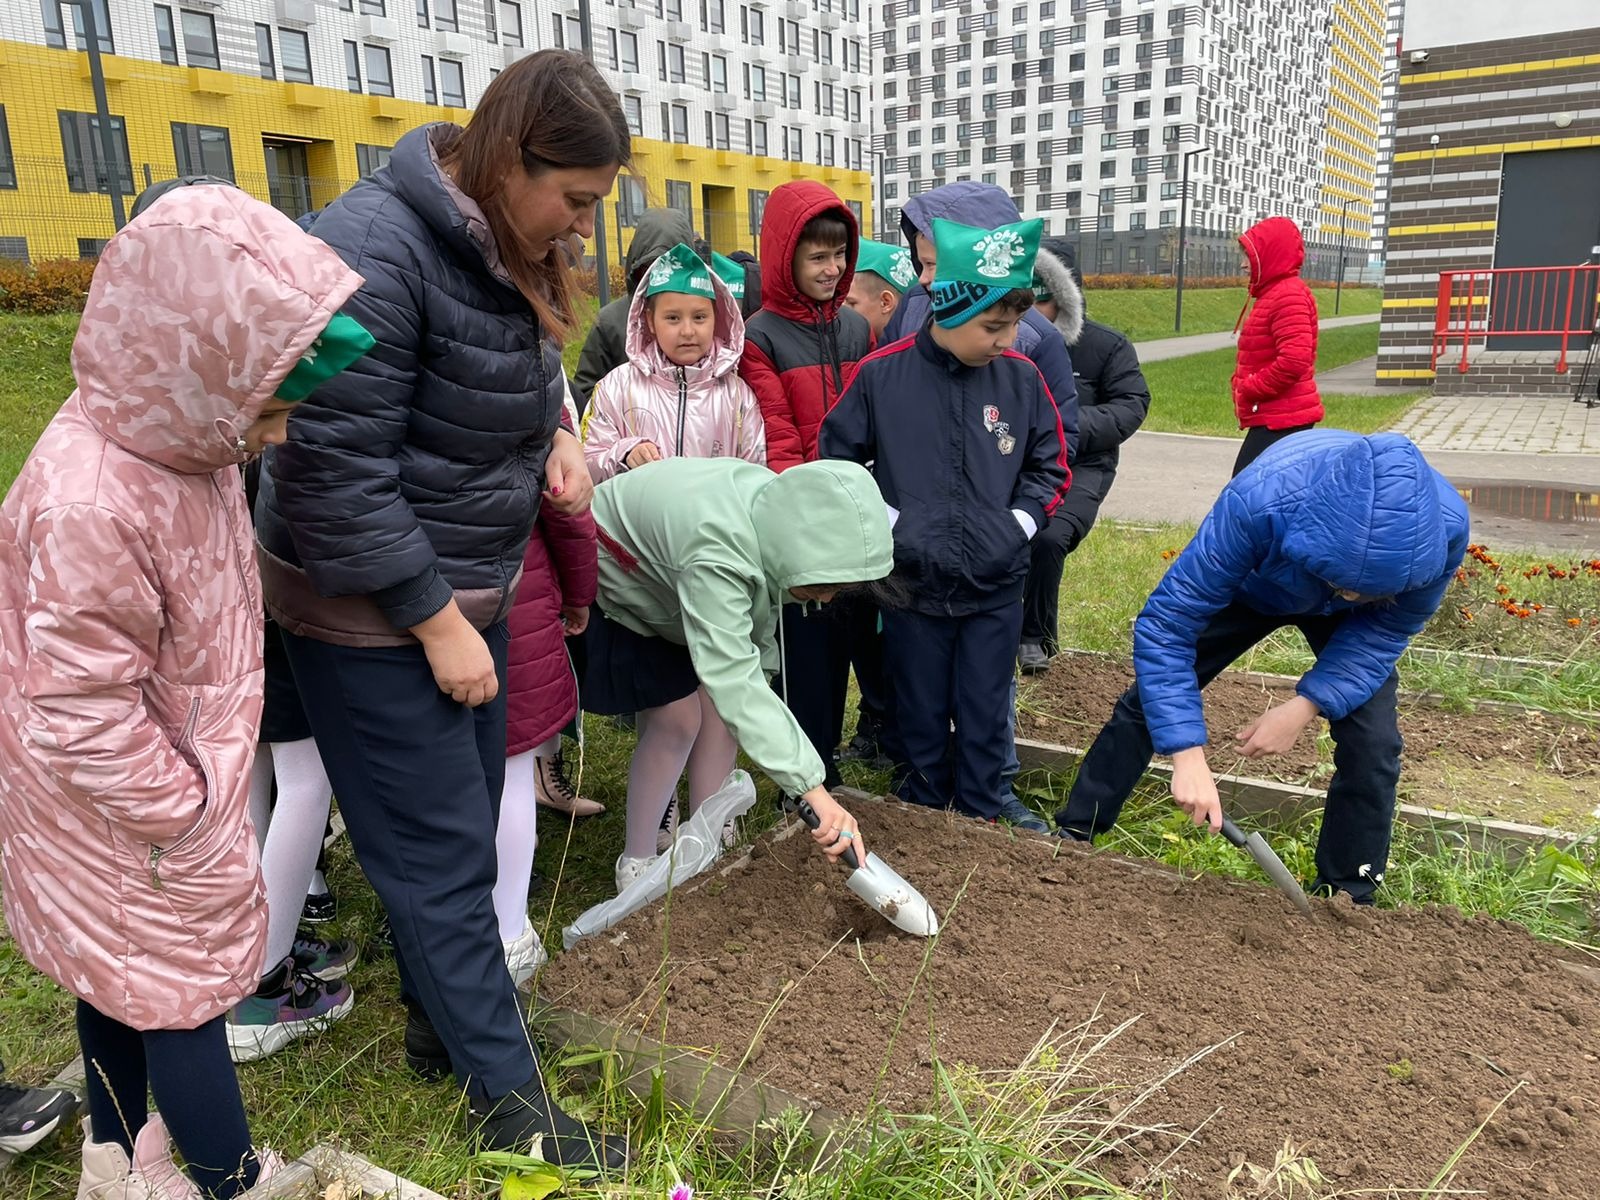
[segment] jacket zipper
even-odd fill
[[[241,580],[247,597],[259,608],[261,604],[260,598],[251,588],[251,575],[247,567],[245,558],[230,518],[229,540],[233,550],[235,561],[241,575]],[[223,501],[225,514],[227,507],[226,496],[214,472],[212,478],[213,485],[219,497]],[[250,522],[253,527],[253,514],[250,514]]]
[[[200,815],[189,830],[175,842],[165,848],[155,845],[151,846],[148,861],[151,883],[154,890],[164,890],[164,885],[159,875],[160,862],[167,855],[180,848],[193,838],[203,823],[209,806],[213,802],[214,790],[210,770],[200,755],[195,742],[201,702],[197,695],[192,699],[186,724],[177,744],[179,748],[187,746],[192,752],[205,780],[206,796]]]
[[[676,369],[678,389],[678,411],[676,456],[684,457],[684,448],[686,417],[686,369],[679,365]]]

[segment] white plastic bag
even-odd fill
[[[735,769],[715,794],[706,800],[687,821],[680,824],[674,845],[666,854],[658,855],[638,878],[614,898],[587,909],[562,931],[564,946],[569,950],[578,940],[613,927],[633,913],[665,895],[671,887],[678,886],[709,868],[723,855],[722,830],[727,821],[744,814],[753,806],[756,796],[754,785],[748,773]]]

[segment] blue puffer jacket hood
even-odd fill
[[[1398,434],[1359,435],[1331,429],[1295,434],[1273,446],[1225,488],[1193,539],[1153,594],[1135,623],[1134,654],[1139,693],[1156,751],[1164,754],[1206,743],[1206,728],[1194,668],[1196,643],[1214,615],[1235,602],[1276,618],[1342,615],[1340,627],[1296,689],[1332,721],[1346,716],[1372,697],[1392,673],[1402,651],[1438,609],[1470,538],[1467,508],[1452,484],[1430,466],[1413,442]],[[1337,598],[1341,589],[1361,594],[1357,602]]]
[[[996,185],[968,181],[945,185],[908,200],[901,212],[901,227],[915,267],[920,273],[922,265],[917,254],[915,233],[931,239],[933,220],[943,219],[981,228],[992,228],[1020,221],[1020,213],[1011,197]]]

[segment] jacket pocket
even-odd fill
[[[158,891],[165,889],[166,883],[162,876],[163,864],[176,855],[179,860],[199,847],[216,807],[213,803],[216,793],[212,771],[197,748],[197,732],[201,709],[201,699],[197,696],[191,700],[187,720],[175,746],[184,759],[197,767],[202,774],[204,795],[199,813],[187,830],[165,846],[151,844],[148,851],[148,863],[151,886]]]
[[[1014,515],[1008,509],[983,508],[970,511],[962,527],[963,549],[969,577],[976,584],[1007,584],[1026,569],[1028,538]]]

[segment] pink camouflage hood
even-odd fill
[[[72,357],[78,385],[39,440],[0,509],[0,869],[8,927],[25,958],[73,994],[134,1029],[192,1028],[225,1011],[258,986],[267,913],[246,797],[261,712],[262,601],[235,442],[362,279],[332,251],[275,210],[230,187],[192,186],[169,193],[111,240],[96,269]]]
[[[765,431],[756,397],[737,372],[745,345],[745,328],[739,305],[723,281],[711,271],[716,325],[712,349],[700,363],[681,369],[666,357],[646,323],[648,276],[641,279],[630,306],[625,343],[629,361],[610,372],[595,387],[583,423],[585,452],[591,474],[597,483],[625,469],[626,456],[643,441],[653,442],[665,457],[739,457],[765,465]]]

